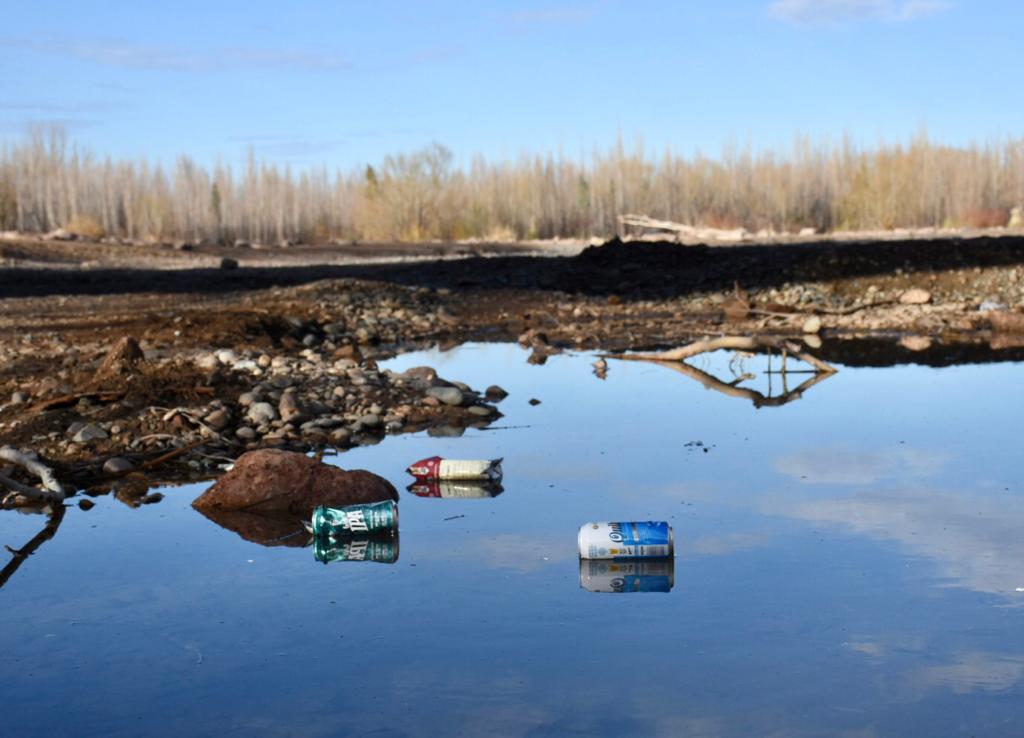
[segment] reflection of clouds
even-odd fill
[[[503,534],[481,539],[467,547],[472,552],[473,558],[481,559],[490,567],[508,569],[523,572],[533,571],[555,562],[566,558],[565,541],[507,534]]]
[[[877,451],[859,451],[836,447],[807,448],[777,459],[774,465],[777,471],[809,483],[844,484],[868,484],[885,478],[921,478],[934,474],[945,464],[949,457],[945,454],[906,447]]]
[[[942,688],[949,689],[958,694],[965,694],[977,691],[996,692],[1008,690],[1018,684],[1024,676],[1024,656],[1016,654],[1002,654],[986,652],[971,652],[961,655],[952,663],[924,667],[915,675],[914,683],[923,689]]]
[[[747,533],[735,533],[719,536],[706,536],[695,539],[687,546],[688,550],[700,555],[723,555],[761,546],[769,541],[769,537],[765,534]]]
[[[906,490],[869,493],[836,500],[818,500],[787,505],[779,512],[799,519],[845,525],[860,533],[879,538],[898,540],[916,553],[940,562],[945,575],[959,584],[978,591],[997,593],[1013,593],[1016,587],[1024,585],[1024,537],[1019,532],[1024,529],[1024,506],[993,498],[927,490],[913,491]]]

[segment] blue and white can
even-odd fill
[[[584,559],[608,559],[615,560],[670,557],[674,555],[674,544],[672,527],[666,522],[646,521],[630,521],[628,522],[596,522],[584,524],[579,530],[578,539],[579,556]]]

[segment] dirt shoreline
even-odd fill
[[[707,335],[770,336],[795,341],[826,362],[882,365],[909,361],[932,364],[1024,359],[1024,336],[1015,334],[1024,304],[1024,237],[770,244],[721,248],[618,240],[569,255],[503,246],[447,246],[431,261],[404,245],[372,254],[301,249],[247,255],[236,268],[210,268],[209,260],[223,255],[173,250],[162,264],[127,247],[23,241],[2,244],[7,266],[0,274],[0,444],[35,450],[74,485],[97,493],[135,487],[124,495],[142,501],[151,478],[206,478],[246,449],[271,446],[320,451],[379,441],[385,434],[427,429],[451,434],[498,419],[497,396],[423,370],[405,376],[379,371],[375,361],[410,349],[475,341],[517,341],[533,349],[532,363],[564,350],[627,351],[675,347]],[[156,466],[151,462],[177,450],[179,454]]]

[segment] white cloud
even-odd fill
[[[774,465],[777,471],[807,483],[860,485],[871,484],[883,479],[921,479],[937,473],[948,460],[948,455],[907,447],[870,451],[861,451],[839,447],[820,447],[803,449],[777,459]]]
[[[839,23],[849,21],[878,20],[888,22],[905,22],[936,14],[949,9],[953,5],[943,0],[775,0],[769,7],[768,11],[771,16],[781,20],[805,24],[828,23]]]

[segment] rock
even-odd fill
[[[438,400],[446,405],[455,406],[461,405],[464,399],[464,395],[462,391],[455,387],[431,387],[426,392],[427,396]]]
[[[816,334],[805,334],[802,339],[806,346],[812,349],[820,349],[822,346],[822,339]]]
[[[540,400],[536,398],[532,398],[528,401],[531,406],[536,406],[541,404],[541,400]]]
[[[144,354],[137,341],[128,335],[120,339],[108,352],[96,373],[95,378],[100,379],[131,372],[144,360]]]
[[[105,440],[109,437],[106,431],[99,427],[91,423],[83,426],[75,433],[72,439],[75,443],[89,443],[95,441]]]
[[[490,385],[485,391],[485,396],[488,401],[493,402],[499,402],[508,396],[508,392],[498,385]]]
[[[249,512],[284,512],[308,516],[317,505],[340,506],[398,499],[398,493],[389,481],[370,472],[361,470],[348,471],[321,462],[300,453],[269,449],[243,453],[230,471],[192,503],[201,512],[212,511],[243,510]]]
[[[111,457],[104,462],[102,469],[104,473],[109,475],[122,474],[132,470],[135,465],[130,461],[122,457]]]
[[[215,352],[215,355],[220,364],[227,365],[233,365],[239,358],[236,352],[230,349],[223,349]]]
[[[932,344],[932,339],[926,336],[905,336],[900,340],[900,344],[905,348],[911,351],[917,352],[926,350],[930,348]]]
[[[273,405],[267,402],[255,402],[250,405],[246,416],[254,423],[258,425],[270,422],[277,419],[278,414]]]
[[[256,432],[253,428],[246,426],[242,426],[236,429],[235,434],[236,438],[246,441],[254,440],[257,436]]]
[[[349,444],[351,439],[351,432],[347,429],[341,428],[333,431],[330,435],[330,437],[333,443],[344,446]]]
[[[926,290],[919,288],[913,288],[903,292],[899,299],[899,303],[906,305],[921,305],[929,303],[932,298],[931,294]]]
[[[204,420],[210,427],[217,431],[222,431],[230,424],[230,415],[225,409],[221,408],[213,411],[206,416]]]
[[[991,299],[986,299],[978,307],[978,312],[987,312],[1004,310],[1009,309],[1007,305]]]
[[[238,268],[239,264],[237,260],[225,257],[220,260],[219,268],[225,270],[233,270]]]
[[[216,369],[221,364],[214,353],[201,353],[193,358],[193,362],[196,367],[203,370],[208,371]]]
[[[364,428],[375,428],[381,425],[381,419],[379,415],[374,413],[368,413],[368,414],[361,416],[358,421]]]
[[[423,380],[432,383],[436,381],[438,377],[436,370],[430,367],[423,366],[419,367],[414,367],[409,369],[404,372],[404,377]]]
[[[468,413],[477,416],[484,417],[494,415],[495,409],[488,406],[475,405],[468,408]]]
[[[20,391],[16,391],[12,393],[10,400],[11,404],[23,404],[28,401],[28,395],[25,393]]]
[[[78,502],[78,506],[82,511],[87,511],[95,507],[95,503],[90,500],[84,499]]]
[[[249,406],[256,402],[262,401],[261,399],[255,392],[245,392],[240,394],[237,401],[240,406]]]
[[[812,315],[803,322],[802,328],[803,334],[816,334],[820,332],[822,327],[822,323],[820,317]]]
[[[278,408],[282,420],[286,423],[300,424],[309,419],[309,415],[295,392],[286,392],[281,397]]]
[[[988,318],[991,323],[993,330],[1000,333],[1013,333],[1017,334],[1024,333],[1024,313],[1005,311],[996,311],[988,314]]]

